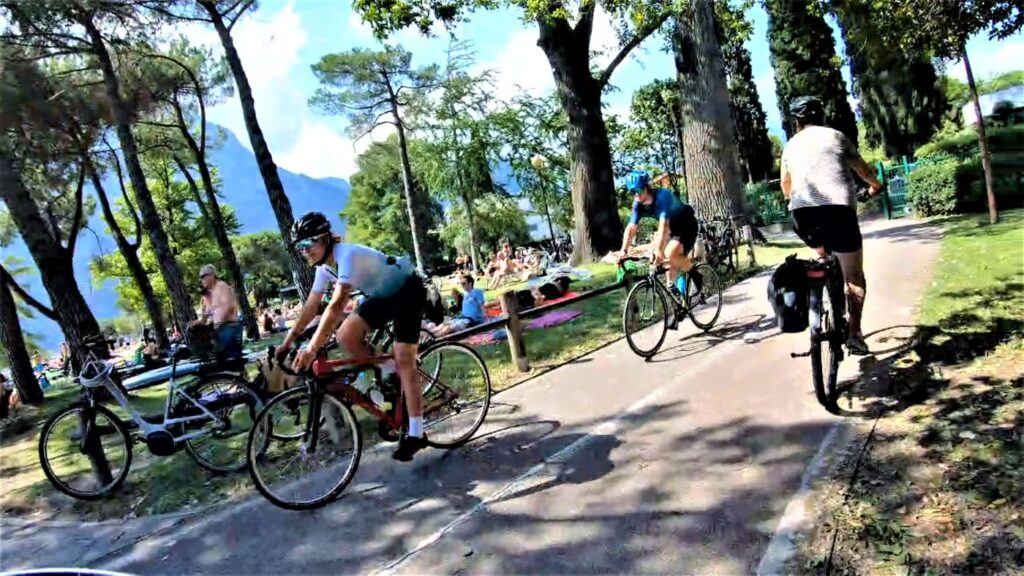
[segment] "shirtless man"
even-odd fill
[[[216,333],[217,347],[220,353],[228,358],[242,356],[242,326],[238,320],[239,312],[239,306],[236,296],[232,287],[217,277],[215,268],[208,263],[200,271],[200,279],[203,290],[200,323],[213,324]]]

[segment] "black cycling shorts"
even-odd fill
[[[820,206],[800,208],[793,210],[792,217],[795,232],[809,247],[817,249],[823,247],[830,252],[841,253],[853,253],[861,250],[863,246],[856,209],[842,205],[827,205]]]
[[[684,254],[689,254],[694,247],[698,232],[698,225],[694,210],[689,206],[683,206],[685,207],[669,219],[669,232],[670,238],[678,240],[683,246],[684,250]]]
[[[367,297],[358,307],[356,313],[367,322],[371,329],[377,329],[383,327],[389,321],[394,320],[393,330],[396,342],[414,344],[419,343],[423,305],[426,299],[426,290],[422,279],[416,274],[412,274],[409,278],[395,294],[386,298]]]

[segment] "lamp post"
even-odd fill
[[[540,154],[536,154],[531,157],[530,162],[533,167],[537,171],[540,185],[542,201],[542,205],[549,229],[549,236],[556,254],[558,251],[558,243],[554,231],[548,203],[548,197],[544,173],[549,163],[546,157]]]

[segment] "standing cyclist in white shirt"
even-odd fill
[[[300,316],[282,344],[281,349],[287,349],[315,316],[328,286],[335,284],[330,301],[309,344],[298,352],[292,367],[297,370],[306,369],[340,322],[338,342],[349,354],[359,357],[372,354],[365,339],[367,332],[392,321],[395,336],[394,355],[409,414],[408,434],[401,438],[393,456],[398,461],[410,461],[417,451],[426,446],[426,435],[423,430],[423,398],[416,365],[422,308],[426,295],[424,284],[407,257],[395,258],[363,245],[344,243],[332,233],[329,221],[321,212],[310,212],[294,223],[292,236],[294,244],[316,268],[314,284]],[[367,296],[354,312],[342,321],[346,304],[353,290],[360,290]]]
[[[867,355],[869,351],[863,335],[861,320],[866,291],[866,282],[863,270],[863,246],[856,208],[857,188],[851,170],[870,185],[870,195],[876,195],[882,187],[873,170],[862,158],[853,142],[840,132],[824,125],[824,109],[821,101],[812,95],[794,99],[789,109],[796,126],[796,132],[786,145],[781,160],[781,187],[788,200],[796,234],[808,245],[824,257],[826,249],[835,254],[839,260],[846,286],[849,315],[848,349],[852,354]]]

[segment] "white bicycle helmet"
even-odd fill
[[[108,380],[112,371],[113,367],[112,363],[105,362],[98,360],[92,360],[87,363],[79,375],[79,381],[81,385],[87,388],[94,388],[103,387]]]

